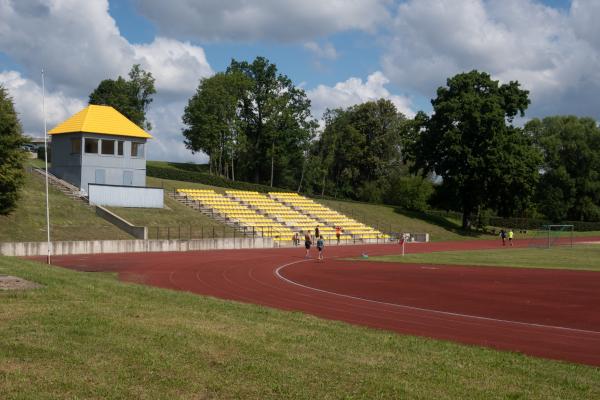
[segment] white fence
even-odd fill
[[[90,204],[105,206],[124,207],[159,208],[164,208],[164,194],[162,188],[157,188],[133,186],[102,185],[100,184],[89,184],[89,191],[88,195]]]

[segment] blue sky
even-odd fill
[[[600,15],[600,2],[591,0],[358,0],[350,2],[343,0],[202,0],[87,0],[40,0],[12,2],[0,0],[0,84],[7,87],[15,101],[25,132],[34,135],[41,133],[40,68],[46,68],[48,117],[51,127],[85,106],[89,94],[101,80],[126,74],[132,64],[139,63],[155,76],[158,92],[149,110],[155,141],[149,148],[150,158],[185,161],[202,161],[202,155],[193,155],[183,147],[181,133],[181,114],[186,103],[201,79],[226,68],[232,58],[251,61],[257,56],[265,56],[298,85],[305,89],[313,105],[313,115],[319,119],[326,108],[343,107],[383,97],[392,100],[399,110],[409,116],[422,109],[429,112],[435,89],[456,73],[476,69],[488,72],[499,81],[517,80],[529,91],[532,102],[526,118],[558,114],[573,114],[600,117],[597,94],[600,89],[600,28],[594,16]]]

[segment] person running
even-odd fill
[[[295,232],[292,238],[294,246],[298,246],[300,241],[300,240],[298,232]]]
[[[335,234],[337,239],[337,243],[339,246],[340,242],[341,232],[341,228],[340,226],[336,226],[335,230]]]
[[[319,260],[323,260],[323,256],[324,242],[323,236],[320,236],[317,241],[316,246],[317,244],[318,253],[319,251],[318,258]]]
[[[320,234],[319,228],[318,224],[315,228],[315,236],[314,236],[317,240],[320,236]]]
[[[306,251],[305,258],[310,258],[310,250],[312,243],[312,239],[310,234],[311,233],[307,231],[305,234],[304,238],[305,240],[305,247]]]
[[[509,229],[508,236],[509,245],[512,246],[513,246],[513,241],[514,233],[512,229]]]
[[[506,242],[507,233],[506,232],[504,229],[501,229],[500,232],[500,237],[502,241],[502,245],[505,246]]]

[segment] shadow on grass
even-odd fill
[[[406,210],[398,207],[394,207],[394,212],[407,217],[419,219],[446,230],[462,236],[477,238],[483,237],[487,233],[480,230],[464,230],[461,225],[450,220],[444,217],[429,214],[425,212]]]

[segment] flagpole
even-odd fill
[[[44,153],[45,157],[45,181],[46,203],[46,214],[47,236],[47,263],[51,265],[51,254],[50,227],[49,204],[48,177],[48,149],[47,128],[45,106],[45,88],[44,71],[43,68],[41,72],[42,82],[42,102],[43,114],[44,136],[44,145],[45,149]]]

